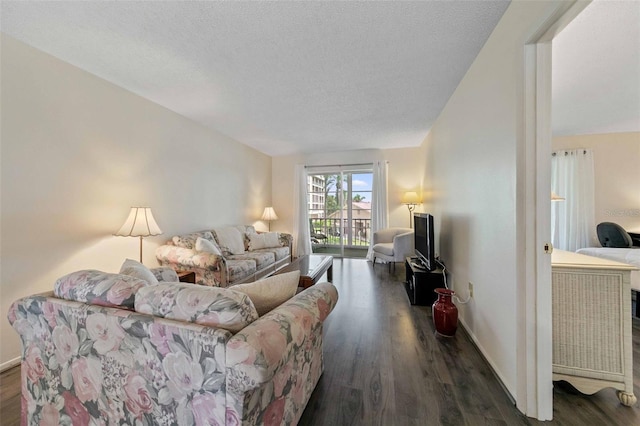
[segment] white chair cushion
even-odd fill
[[[393,243],[378,243],[373,246],[373,250],[374,252],[383,254],[387,256],[394,256],[394,247]]]

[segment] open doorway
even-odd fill
[[[550,193],[551,155],[551,116],[552,40],[590,3],[577,1],[560,5],[550,19],[540,27],[525,46],[524,56],[523,109],[523,144],[519,145],[518,157],[520,164],[518,175],[517,225],[518,241],[524,241],[523,254],[518,263],[518,308],[524,319],[518,326],[518,343],[517,370],[517,393],[524,396],[517,399],[517,408],[528,416],[543,420],[551,420],[553,416],[551,277],[551,255],[552,247],[550,243],[551,227],[550,221],[551,201]]]
[[[369,247],[371,232],[371,220],[372,184],[373,176],[372,167],[359,167],[352,169],[344,169],[333,171],[309,172],[307,179],[308,214],[313,253],[329,254],[340,257],[359,258],[365,258]]]
[[[552,95],[552,76],[555,63],[551,47],[556,48],[555,42],[564,29],[588,16],[585,9],[589,7],[613,7],[610,2],[574,2],[559,11],[554,20],[526,45],[525,76],[525,141],[522,159],[526,176],[523,180],[524,195],[519,200],[520,212],[526,244],[526,255],[520,271],[524,283],[519,299],[528,323],[536,325],[531,327],[521,326],[521,344],[524,349],[519,357],[519,374],[522,379],[519,389],[528,399],[518,407],[527,414],[542,420],[551,420],[553,403],[551,351],[552,347],[551,322],[551,260],[544,250],[551,238],[550,219],[551,203],[549,194],[551,187],[551,154],[554,148],[552,135],[556,136],[556,115],[552,118],[552,102],[556,102],[557,93]],[[606,71],[612,64],[592,50],[586,60]],[[600,102],[605,96],[574,87],[581,94],[589,94],[599,102],[588,102],[606,108],[610,102]],[[588,99],[573,107],[578,115],[588,115],[583,108]],[[574,70],[570,76],[571,82],[575,86],[581,73]],[[606,49],[620,49],[619,43],[606,43]],[[635,179],[634,206],[640,201]],[[592,90],[600,90],[609,84],[592,84]],[[628,94],[628,90],[617,90],[608,88],[610,92]],[[633,213],[635,209],[622,207],[621,211]],[[596,208],[596,213],[606,213],[606,208]],[[525,300],[536,300],[535,305],[527,304]],[[581,48],[585,47],[586,39],[582,38]],[[637,124],[638,112],[634,116]],[[619,19],[615,25],[622,25]],[[620,3],[614,6],[625,6]],[[633,25],[637,26],[637,19]]]

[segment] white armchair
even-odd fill
[[[395,267],[395,262],[404,262],[406,257],[414,255],[414,233],[413,229],[405,228],[388,228],[374,232],[373,237],[373,264],[374,266],[377,258],[389,263],[389,269],[392,262]]]

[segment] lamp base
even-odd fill
[[[416,205],[414,204],[407,204],[407,205],[409,212],[409,216],[410,228],[412,228],[412,213],[415,209]]]

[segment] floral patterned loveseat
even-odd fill
[[[178,272],[195,272],[196,278],[196,283],[211,286],[227,287],[234,284],[251,282],[271,274],[290,263],[292,252],[292,235],[285,233],[277,233],[276,242],[269,247],[254,248],[251,244],[253,237],[260,235],[253,226],[238,225],[218,228],[181,235],[177,235],[156,249],[156,257],[161,265],[170,267]],[[241,241],[239,250],[235,250],[221,238],[223,233],[237,228]],[[197,250],[196,243],[199,237],[210,242],[216,247],[216,253]]]
[[[160,283],[152,285],[133,277],[96,271],[79,271],[57,280],[54,292],[26,297],[13,303],[8,314],[9,320],[22,339],[22,424],[42,424],[215,425],[296,424],[323,370],[322,341],[323,322],[337,303],[338,293],[331,283],[320,283],[303,291],[260,318],[247,295],[225,288],[207,287],[184,283]]]

